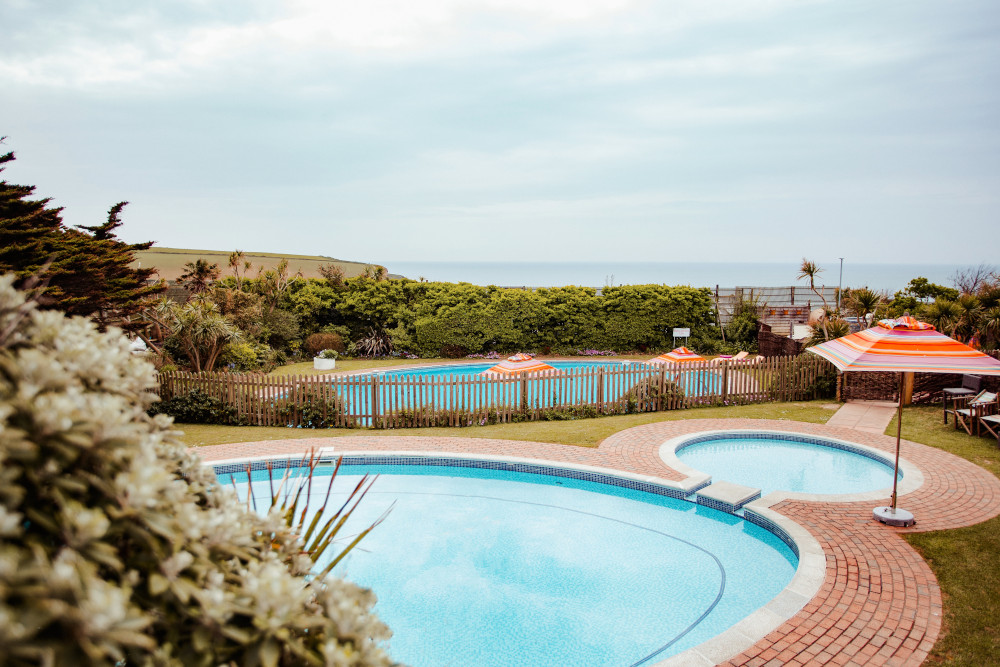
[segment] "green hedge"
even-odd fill
[[[420,282],[409,280],[377,281],[363,278],[348,280],[339,288],[318,280],[297,281],[288,292],[286,307],[315,328],[336,327],[349,331],[354,342],[373,329],[390,331],[397,351],[437,356],[444,347],[467,349],[468,353],[585,349],[612,349],[618,351],[667,349],[673,346],[672,328],[689,327],[697,340],[713,340],[718,337],[710,289],[683,286],[637,285],[604,288],[599,296],[594,288],[566,287],[530,290],[475,286],[467,283]]]

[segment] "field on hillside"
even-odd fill
[[[228,259],[231,251],[224,251],[154,247],[148,250],[135,252],[136,260],[144,268],[155,266],[160,277],[173,282],[184,272],[185,264],[201,259],[218,264],[223,276],[228,275]],[[344,271],[345,277],[354,277],[362,274],[367,266],[374,263],[349,261],[323,256],[314,256],[244,251],[245,258],[253,263],[254,270],[250,277],[255,277],[257,268],[274,269],[282,259],[287,258],[289,262],[289,274],[294,275],[299,271],[305,278],[321,278],[319,271],[320,265],[337,265]],[[391,274],[390,277],[400,277]]]

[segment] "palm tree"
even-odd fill
[[[810,288],[820,299],[823,302],[825,310],[829,311],[829,306],[826,300],[820,292],[815,288],[815,281],[818,276],[823,270],[813,262],[803,258],[799,271],[798,279],[808,278]]]
[[[230,323],[219,311],[217,306],[204,296],[197,296],[176,310],[176,327],[173,333],[191,364],[192,368],[195,372],[212,370],[226,343],[238,340],[241,336],[239,330]]]
[[[176,312],[175,303],[165,296],[161,298],[149,304],[140,314],[141,321],[145,323],[144,329],[138,330],[137,334],[144,342],[162,361],[167,357],[164,348],[164,344],[175,328],[176,320]]]
[[[982,312],[981,304],[978,298],[972,294],[961,294],[958,299],[954,302],[959,310],[959,314],[954,331],[954,336],[960,340],[967,342],[975,336],[979,327],[979,322]]]
[[[236,249],[229,257],[228,265],[233,271],[233,275],[235,279],[235,286],[237,290],[242,290],[244,281],[247,275],[252,268],[252,262],[246,259],[243,251]]]
[[[954,302],[947,299],[939,298],[923,307],[922,318],[927,322],[934,325],[938,331],[947,335],[953,335],[962,313],[958,305]]]
[[[1000,344],[1000,306],[994,306],[984,311],[982,316],[980,328],[980,343],[983,349],[996,349]]]
[[[188,291],[194,294],[199,294],[207,290],[210,285],[218,278],[220,272],[218,265],[214,263],[210,264],[206,259],[198,259],[193,262],[189,262],[185,264],[186,272],[181,275],[178,279],[178,283],[185,287]]]
[[[856,315],[863,326],[866,322],[866,317],[870,314],[876,312],[886,299],[883,295],[865,287],[860,289],[850,291],[847,296],[845,303],[848,309]]]
[[[850,328],[847,322],[841,319],[828,319],[824,317],[818,325],[812,326],[812,330],[810,335],[806,340],[807,347],[822,343],[842,337],[850,333]]]

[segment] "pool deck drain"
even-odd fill
[[[892,528],[872,519],[872,501],[831,502],[784,499],[769,508],[798,523],[816,539],[825,555],[826,571],[820,590],[797,613],[751,645],[726,652],[718,643],[700,652],[695,651],[687,664],[768,667],[780,665],[919,665],[925,660],[941,631],[942,595],[931,569],[897,533],[931,531],[972,525],[1000,515],[1000,479],[964,459],[924,445],[902,441],[902,456],[922,470],[925,482],[917,489],[900,496],[900,502],[918,518],[916,527]],[[786,421],[742,419],[690,419],[650,424],[615,433],[595,448],[496,439],[376,435],[355,435],[244,443],[193,448],[207,461],[269,455],[285,456],[307,452],[310,448],[331,447],[336,451],[431,451],[484,456],[509,456],[602,467],[681,482],[686,476],[664,465],[658,449],[666,439],[708,430],[753,429],[802,433],[854,442],[893,453],[895,440],[881,433],[836,426]]]

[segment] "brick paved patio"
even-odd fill
[[[771,508],[799,523],[819,541],[826,556],[826,578],[820,590],[802,610],[749,649],[721,664],[728,665],[918,665],[926,658],[941,630],[941,593],[931,569],[897,533],[945,529],[975,524],[1000,514],[1000,481],[992,474],[960,458],[927,446],[904,441],[901,455],[922,470],[925,482],[918,490],[900,496],[899,505],[914,513],[918,525],[908,529],[890,528],[872,520],[873,502],[816,502],[784,499]],[[658,449],[664,441],[684,434],[717,429],[765,429],[813,434],[855,442],[890,452],[895,451],[893,437],[834,426],[785,421],[741,419],[698,419],[649,424],[616,433],[594,448],[505,440],[377,435],[273,441],[194,448],[207,461],[256,456],[304,453],[312,447],[332,447],[337,451],[426,451],[509,456],[598,466],[674,480],[683,478],[660,459]]]

